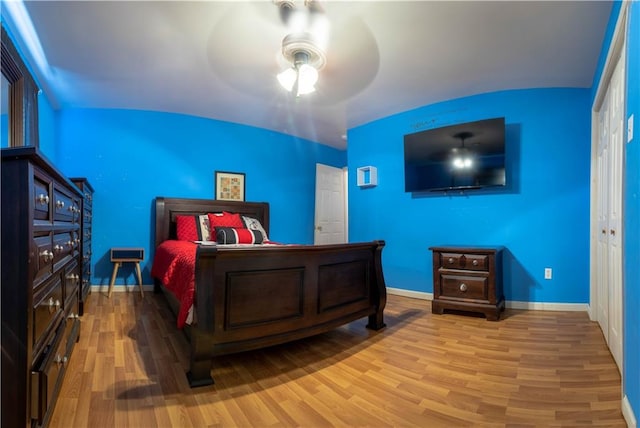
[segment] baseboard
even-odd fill
[[[623,416],[629,428],[637,428],[637,421],[634,414],[633,410],[627,396],[625,394],[622,401],[622,410]]]
[[[588,304],[586,303],[581,304],[567,303],[534,302],[506,301],[505,303],[507,308],[531,310],[558,311],[588,311]]]
[[[583,304],[559,303],[537,302],[505,301],[506,308],[533,310],[560,311],[588,311],[589,305],[585,303]],[[387,287],[387,293],[394,295],[425,300],[433,300],[433,293],[430,293]]]
[[[139,285],[135,284],[119,285],[115,284],[112,291],[117,293],[118,292],[132,292],[139,291]],[[109,285],[91,285],[91,292],[101,293],[108,294]],[[153,291],[154,286],[150,285],[142,284],[143,291]]]
[[[387,287],[387,293],[389,294],[396,295],[404,297],[414,298],[424,300],[433,300],[433,293],[420,292],[416,291]]]

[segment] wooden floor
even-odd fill
[[[213,368],[214,386],[189,389],[184,372],[188,366],[187,342],[178,330],[162,297],[148,292],[142,299],[137,292],[114,293],[111,299],[94,291],[90,298],[88,312],[82,319],[81,338],[73,352],[50,427],[169,427],[364,426],[375,427],[400,426],[441,427],[472,426],[626,426],[621,413],[621,378],[597,325],[589,321],[587,313],[507,310],[503,321],[487,322],[484,318],[451,314],[431,315],[430,302],[390,295],[384,317],[388,327],[376,333],[365,329],[365,319],[319,336],[263,350],[218,358]]]

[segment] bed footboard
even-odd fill
[[[313,246],[276,246],[268,248],[226,248],[201,246],[198,251],[196,265],[196,304],[197,324],[190,328],[191,357],[188,376],[191,387],[211,384],[211,360],[215,356],[261,348],[283,343],[321,333],[358,319],[368,317],[367,327],[376,330],[384,327],[383,311],[386,304],[386,291],[381,264],[381,253],[385,241],[375,241],[368,243]]]

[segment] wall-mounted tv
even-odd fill
[[[404,140],[405,192],[447,191],[486,188],[506,185],[505,160],[505,118],[493,118],[441,127],[405,135]]]

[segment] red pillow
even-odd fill
[[[243,228],[223,227],[215,227],[216,241],[219,244],[262,244],[264,239],[260,231]]]
[[[212,230],[216,227],[225,227],[240,228],[244,228],[244,224],[239,214],[237,213],[222,212],[222,213],[208,213],[210,229]]]
[[[178,240],[197,241],[205,241],[210,240],[210,235],[207,216],[203,215],[176,215],[176,234]]]

